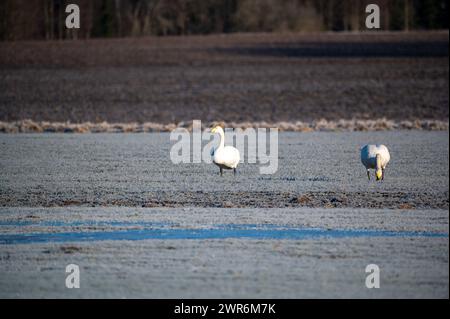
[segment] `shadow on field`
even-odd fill
[[[400,58],[409,57],[445,57],[449,55],[448,45],[448,41],[423,41],[419,42],[335,42],[331,43],[321,42],[309,42],[294,44],[278,43],[262,44],[250,47],[242,47],[222,48],[214,49],[222,53],[244,55],[294,58],[301,57],[312,57],[316,58],[325,57],[330,58],[335,57],[342,58],[369,57],[367,58],[380,57],[396,57]]]

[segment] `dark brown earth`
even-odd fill
[[[0,207],[16,207],[20,206],[35,207],[58,207],[73,206],[96,207],[115,207],[119,206],[128,207],[169,207],[173,208],[182,207],[239,208],[249,207],[262,208],[304,207],[317,208],[373,208],[396,209],[449,209],[449,193],[444,191],[439,193],[414,193],[389,191],[376,193],[370,192],[335,192],[331,191],[317,192],[308,192],[300,194],[289,192],[261,192],[257,191],[239,192],[204,192],[200,191],[194,192],[185,191],[181,192],[160,191],[148,193],[141,197],[131,198],[121,194],[116,194],[115,198],[102,197],[98,198],[72,194],[72,198],[64,198],[60,193],[48,194],[48,196],[37,196],[33,193],[23,197],[16,195],[0,194]]]
[[[448,121],[449,86],[448,32],[417,33],[317,34],[246,34],[182,37],[94,40],[67,42],[0,42],[0,121],[12,121],[28,119],[36,121],[52,121],[129,123],[138,122],[174,123],[196,119],[207,121],[310,121],[324,118],[328,120],[345,119],[376,119],[383,118],[399,120],[431,119]]]

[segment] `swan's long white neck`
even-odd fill
[[[224,132],[221,128],[219,131],[218,129],[219,136],[220,134],[220,139],[219,148],[223,148],[224,146],[224,141],[225,139]]]
[[[381,156],[380,154],[376,154],[376,169],[381,169]]]

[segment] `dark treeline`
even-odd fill
[[[370,3],[379,4],[381,11],[382,30],[399,30],[448,29],[448,0],[279,0],[0,0],[0,40],[88,38],[95,37],[116,37],[158,35],[182,35],[239,32],[330,31],[349,31],[364,30],[365,6]],[[81,29],[74,31],[65,29],[65,6],[71,3],[79,4],[81,14]]]

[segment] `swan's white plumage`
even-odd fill
[[[219,126],[217,126],[212,129],[211,133],[218,133],[220,136],[220,143],[218,147],[211,150],[211,155],[214,163],[222,168],[229,169],[235,169],[238,165],[240,160],[240,156],[239,151],[235,147],[229,146],[224,146],[225,138],[223,129]]]
[[[231,146],[226,146],[222,148],[220,147],[214,150],[213,160],[215,164],[223,165],[224,166],[231,169],[236,168],[239,162],[240,158],[239,151],[235,148]]]
[[[378,175],[384,173],[386,167],[390,160],[390,154],[388,148],[384,145],[379,145],[369,144],[361,147],[361,161],[367,170],[372,169],[376,169],[377,179],[381,177]],[[377,164],[377,154],[379,157],[379,161]]]
[[[381,164],[381,168],[385,169],[390,159],[390,155],[388,149],[385,145],[377,145],[369,144],[361,148],[361,160],[364,166],[368,169],[376,169],[376,155],[380,153]]]

